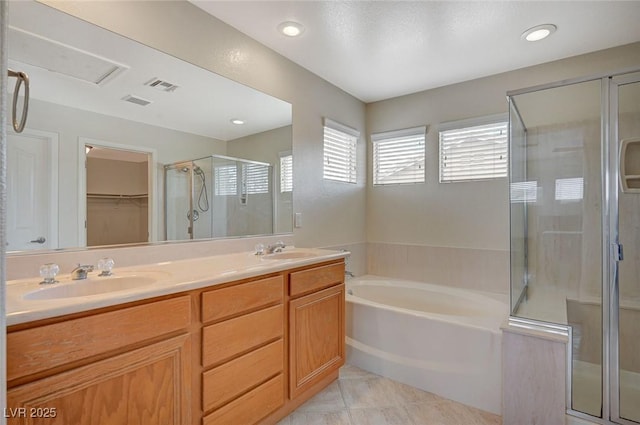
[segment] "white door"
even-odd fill
[[[7,251],[16,251],[57,248],[57,222],[58,218],[57,203],[57,135],[48,133],[25,129],[22,134],[8,133],[7,157]]]

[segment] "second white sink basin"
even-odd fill
[[[53,284],[50,286],[43,285],[36,290],[29,292],[24,295],[24,299],[33,300],[46,300],[64,298],[71,298],[89,296],[120,291],[124,291],[152,285],[156,283],[160,280],[169,276],[169,273],[157,272],[128,272],[122,275],[116,274],[106,277],[92,276],[84,280],[70,281]]]

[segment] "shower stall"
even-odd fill
[[[217,155],[173,163],[164,167],[165,192],[164,196],[165,232],[166,240],[200,239],[268,234],[273,233],[274,223],[273,168],[270,164],[243,159]]]
[[[640,424],[640,71],[584,78],[509,92],[510,124],[511,302],[511,320],[544,329],[563,330],[570,339],[569,347],[567,408],[569,413],[591,419],[599,417],[602,423]]]

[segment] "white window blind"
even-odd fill
[[[514,182],[510,184],[510,203],[536,203],[537,199],[537,181],[524,181],[520,182]]]
[[[374,185],[402,184],[411,183],[421,183],[425,181],[425,142],[426,126],[382,133],[373,134],[371,138],[373,146],[373,175]]]
[[[245,184],[246,194],[260,194],[269,193],[269,173],[270,167],[263,164],[254,164],[243,164],[243,179]]]
[[[584,181],[582,177],[577,178],[569,178],[559,179],[555,180],[555,200],[560,201],[577,201],[583,199],[583,191]]]
[[[214,168],[215,188],[215,196],[237,195],[237,168],[235,164],[229,165],[218,166]]]
[[[292,154],[282,154],[280,157],[280,193],[288,192],[292,192],[293,186],[293,159]]]
[[[324,179],[350,183],[356,183],[356,154],[357,140],[359,136],[359,132],[351,128],[325,118],[324,127],[324,162],[323,173]]]
[[[508,123],[503,121],[494,123],[440,131],[440,182],[453,182],[495,178],[507,176],[508,160]]]

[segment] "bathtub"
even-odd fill
[[[508,296],[488,294],[437,285],[370,276],[365,276],[347,280],[346,310],[347,330],[347,363],[383,376],[492,413],[501,414],[502,385],[501,370],[501,325],[508,315]]]

